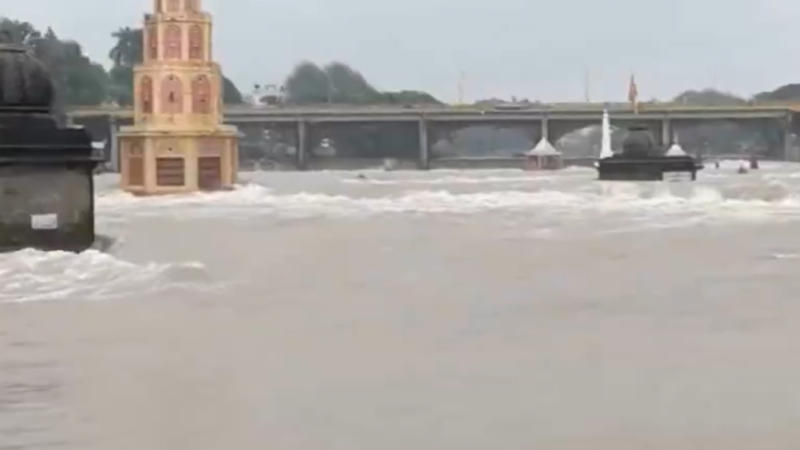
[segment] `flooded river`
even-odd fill
[[[245,173],[236,191],[179,197],[135,198],[116,190],[114,177],[98,177],[98,232],[116,240],[108,253],[67,254],[26,251],[0,256],[0,449],[141,450],[146,449],[399,450],[534,449],[794,449],[800,437],[800,165],[768,164],[760,172],[737,176],[734,165],[705,171],[696,184],[599,183],[593,170],[575,169],[545,174],[502,171],[363,172]]]

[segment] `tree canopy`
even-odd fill
[[[52,74],[56,105],[97,105],[107,101],[113,101],[121,105],[130,105],[133,101],[133,69],[143,59],[143,33],[141,28],[123,27],[112,33],[115,43],[108,55],[113,65],[107,72],[101,64],[89,59],[84,53],[81,45],[74,41],[60,39],[52,29],[42,32],[29,22],[0,17],[0,37],[29,46]],[[285,81],[286,101],[291,104],[343,104],[366,105],[383,104],[408,105],[441,104],[436,98],[425,92],[410,90],[383,92],[370,83],[360,72],[341,62],[333,62],[322,67],[307,60],[297,65]],[[677,96],[672,102],[683,105],[710,106],[736,106],[754,103],[800,102],[800,84],[789,84],[772,91],[759,93],[749,100],[713,89],[689,90]],[[230,79],[223,77],[223,101],[227,104],[243,103],[242,94]]]
[[[291,104],[321,104],[325,103],[340,104],[368,105],[373,104],[441,104],[434,97],[427,93],[416,91],[381,92],[371,85],[360,72],[341,62],[333,62],[322,68],[313,62],[305,61],[296,66],[285,82],[287,102]]]
[[[800,102],[800,84],[787,84],[773,91],[765,92],[760,93],[754,96],[754,101],[758,103],[794,102]]]
[[[140,63],[143,59],[143,30],[128,27],[124,27],[112,33],[112,37],[116,40],[116,44],[112,48],[109,53],[109,57],[113,62],[115,66],[125,66],[132,67]]]
[[[329,82],[332,89],[331,95],[333,103],[369,104],[379,102],[381,98],[381,94],[366,81],[362,74],[346,65],[337,61],[328,65],[324,68],[324,72]]]
[[[388,104],[411,105],[438,105],[442,103],[431,95],[425,92],[409,90],[403,90],[405,91],[387,92],[382,93],[383,102]]]
[[[232,105],[241,104],[244,102],[243,97],[241,93],[234,83],[229,79],[227,77],[223,77],[223,103],[227,105]]]
[[[303,62],[295,67],[294,71],[290,74],[285,83],[287,95],[287,102],[297,104],[303,104],[326,103],[331,102],[333,98],[333,94],[327,74],[318,66],[311,62]]]
[[[0,32],[10,36],[12,41],[29,46],[50,72],[54,87],[56,107],[67,105],[95,105],[101,103],[107,98],[109,85],[109,78],[104,68],[99,64],[90,60],[84,53],[80,45],[73,41],[59,39],[53,30],[49,29],[43,34],[28,22],[22,22],[2,17],[0,21]]]
[[[673,101],[675,104],[694,106],[738,106],[747,104],[746,100],[731,94],[712,89],[706,89],[702,90],[689,90],[677,96]]]
[[[80,44],[74,41],[60,39],[51,28],[43,33],[30,23],[0,17],[0,34],[10,41],[29,46],[50,72],[54,87],[56,107],[65,106],[94,106],[110,100],[124,106],[133,104],[133,69],[143,58],[143,33],[141,28],[124,27],[111,34],[116,41],[108,56],[113,62],[112,68],[108,71],[100,64],[91,60],[84,54]],[[223,78],[224,102],[228,104],[242,103],[242,95],[230,79]]]

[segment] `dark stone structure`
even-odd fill
[[[629,129],[628,135],[623,144],[623,152],[609,158],[601,159],[598,163],[598,167],[600,180],[651,181],[662,181],[666,173],[674,172],[690,174],[692,180],[696,180],[696,173],[703,168],[693,157],[687,155],[677,156],[665,156],[665,150],[656,145],[654,136],[647,126],[634,126]]]
[[[82,128],[59,128],[52,112],[53,88],[49,75],[41,63],[32,56],[26,47],[12,44],[0,35],[0,251],[13,251],[29,247],[48,250],[82,251],[92,246],[95,240],[94,223],[93,171],[99,159],[94,157],[90,137]]]

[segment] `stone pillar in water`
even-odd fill
[[[298,169],[303,170],[307,169],[308,159],[308,125],[304,120],[299,120],[297,126],[297,159]]]
[[[428,135],[428,128],[427,121],[424,117],[419,120],[419,144],[420,148],[419,163],[419,168],[422,170],[428,170],[430,166],[429,140]]]
[[[669,117],[662,118],[662,129],[661,136],[662,140],[661,145],[666,149],[670,148],[672,141],[671,121]]]

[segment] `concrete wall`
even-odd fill
[[[9,165],[0,167],[0,247],[0,251],[11,251],[30,247],[48,250],[82,251],[90,247],[94,241],[93,182],[91,176],[91,168],[87,165],[77,165],[73,167],[36,165]]]

